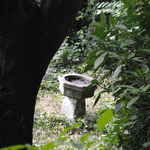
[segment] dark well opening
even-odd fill
[[[66,80],[74,84],[84,85],[85,84],[89,84],[90,82],[84,78],[83,78],[79,76],[70,75],[70,76],[65,77]]]

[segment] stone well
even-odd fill
[[[59,88],[61,92],[65,97],[62,104],[62,112],[67,118],[72,119],[79,118],[84,116],[86,112],[85,102],[85,98],[93,97],[96,86],[92,86],[92,81],[93,79],[94,78],[83,75],[73,73],[71,74],[60,75],[58,78],[59,82]]]

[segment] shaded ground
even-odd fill
[[[38,146],[46,144],[55,140],[62,131],[65,128],[73,124],[72,123],[64,117],[61,112],[61,106],[64,96],[59,92],[40,90],[38,96],[35,111],[35,120],[34,127],[33,140],[34,144]],[[70,138],[72,138],[72,140],[80,140],[80,137],[84,134],[89,132],[95,130],[94,124],[96,124],[97,119],[97,115],[103,104],[103,100],[104,101],[112,96],[107,94],[103,95],[102,95],[101,99],[95,107],[93,107],[94,102],[95,98],[94,96],[91,98],[86,99],[86,114],[85,119],[81,120],[85,123],[83,130],[78,130],[73,133],[70,133]],[[95,96],[100,90],[100,89],[95,92]]]

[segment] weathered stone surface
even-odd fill
[[[72,98],[66,97],[66,95],[63,101],[62,108],[62,112],[67,118],[72,120],[76,118],[78,118],[84,115],[85,115],[85,110],[86,112],[85,107],[85,99],[79,100]]]
[[[59,83],[59,88],[62,94],[64,94],[65,97],[63,101],[62,108],[62,112],[67,118],[72,119],[78,118],[84,116],[86,112],[85,107],[85,98],[91,97],[94,95],[95,87],[91,86],[90,86],[92,82],[93,78],[84,75],[76,74],[65,74],[67,75],[62,75],[58,77]]]

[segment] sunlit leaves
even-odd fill
[[[107,54],[108,53],[105,53],[101,55],[101,56],[97,58],[94,64],[94,69],[95,69],[100,66],[103,62]]]
[[[86,142],[89,137],[90,135],[91,137],[91,133],[88,134],[84,135],[83,135],[80,140],[82,143]]]
[[[141,65],[142,69],[142,70],[144,73],[148,73],[149,71],[149,66],[148,66],[144,64]]]
[[[42,150],[53,150],[56,146],[55,142],[51,142],[47,144],[42,147]]]
[[[112,77],[114,81],[116,78],[117,78],[121,71],[122,65],[119,65],[116,69]]]
[[[108,124],[109,124],[113,117],[113,110],[108,108],[104,111],[104,112],[100,117],[98,120],[97,124],[98,128],[100,131],[104,130],[105,126]]]
[[[100,39],[104,42],[97,41],[99,51],[93,56],[94,64],[94,69],[99,71],[103,70],[107,70],[109,75],[111,76],[110,81],[106,80],[109,76],[102,76],[100,80],[100,86],[104,85],[104,91],[110,88],[116,101],[117,101],[115,105],[116,111],[114,112],[126,119],[122,119],[122,128],[118,128],[115,130],[119,135],[121,131],[124,139],[126,138],[125,132],[122,130],[126,129],[126,133],[132,137],[136,139],[136,134],[128,132],[132,129],[137,131],[144,127],[143,122],[147,122],[147,115],[150,111],[149,103],[150,83],[150,41],[150,36],[148,28],[149,28],[149,22],[147,22],[149,17],[148,11],[142,11],[144,7],[146,8],[150,8],[148,1],[142,2],[144,1],[132,0],[122,0],[122,9],[121,15],[117,18],[113,13],[108,15],[105,23],[105,16],[103,12],[108,12],[106,11],[101,11],[99,24],[98,28],[96,28],[95,33],[99,33],[94,35]],[[99,119],[98,123],[98,127],[101,132],[108,122],[102,121],[107,115],[106,110]],[[95,101],[95,105],[101,97],[101,91]],[[122,144],[128,147],[128,144],[122,140]],[[148,129],[144,128],[142,132],[146,133]],[[140,141],[142,143],[146,138],[143,137],[144,140]],[[136,145],[140,144],[135,141]],[[131,147],[126,149],[132,149]],[[140,123],[140,128],[138,127]],[[147,27],[144,25],[148,25]],[[113,137],[112,135],[109,137]]]
[[[115,25],[115,28],[123,30],[127,30],[127,27],[123,25]]]

